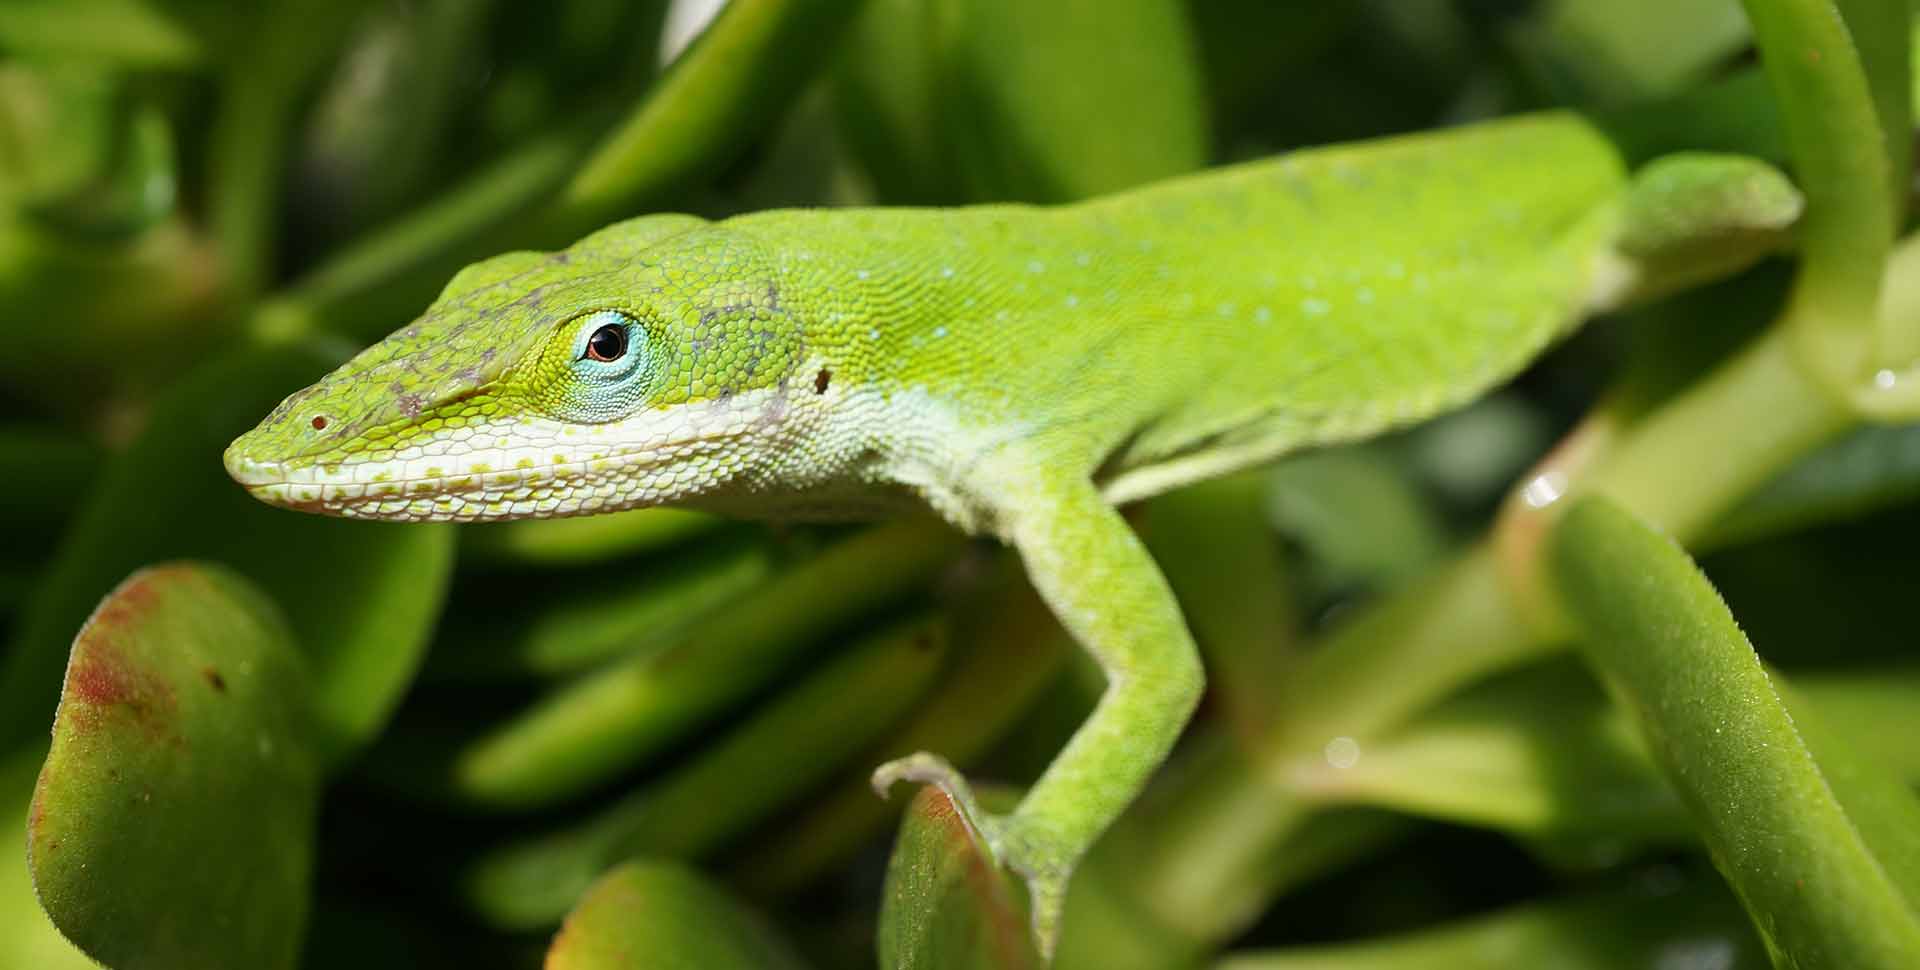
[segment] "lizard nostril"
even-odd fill
[[[311,421],[311,426],[316,430],[324,430],[328,424],[328,419],[323,415],[315,415]]]

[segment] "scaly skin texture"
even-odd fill
[[[1458,405],[1518,370],[1594,303],[1631,286],[1649,255],[1617,253],[1627,178],[1611,146],[1572,116],[1542,116],[1252,162],[1073,206],[775,211],[708,223],[687,216],[650,216],[614,226],[555,254],[511,253],[464,270],[420,319],[289,399],[227,452],[229,472],[263,500],[309,511],[376,519],[459,520],[583,514],[675,502],[759,517],[861,517],[927,504],[958,527],[1015,544],[1037,589],[1110,677],[1099,707],[1009,817],[974,816],[1001,860],[1028,878],[1038,939],[1050,948],[1072,866],[1163,760],[1198,698],[1202,679],[1193,645],[1165,582],[1112,505],[1264,461],[1294,447],[1362,436]],[[924,754],[880,769],[877,784],[905,777],[966,789],[939,759]],[[587,358],[590,335],[610,325],[627,335],[625,352],[610,364]]]

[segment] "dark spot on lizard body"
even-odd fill
[[[832,376],[830,370],[822,368],[815,377],[814,384],[814,390],[817,395],[823,394],[827,391]]]

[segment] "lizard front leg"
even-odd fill
[[[1019,550],[1032,582],[1065,627],[1098,661],[1108,684],[1095,710],[1009,816],[984,816],[972,804],[963,780],[938,758],[923,754],[887,764],[874,773],[876,788],[904,779],[940,784],[964,805],[1001,863],[1023,875],[1029,890],[1033,931],[1043,954],[1052,954],[1069,879],[1080,858],[1138,794],[1154,770],[1165,760],[1198,700],[1204,682],[1198,654],[1168,586],[1135,533],[1085,477],[1000,477],[1008,502],[1000,516],[1003,535]]]

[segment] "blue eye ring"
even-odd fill
[[[633,318],[622,312],[613,310],[600,310],[579,317],[574,356],[575,370],[601,378],[619,378],[633,372],[645,355],[646,333]]]

